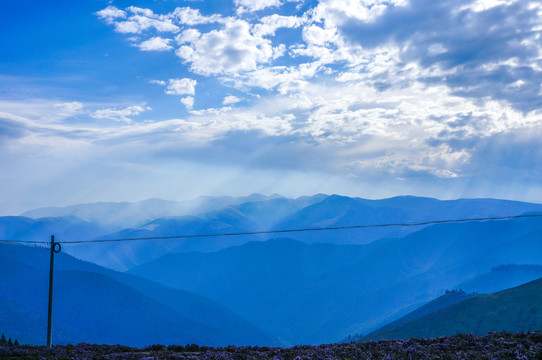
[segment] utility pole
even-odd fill
[[[48,312],[47,340],[47,346],[49,349],[52,345],[52,317],[53,295],[53,281],[54,259],[54,254],[61,252],[61,247],[60,243],[56,243],[55,240],[54,235],[52,235],[50,245],[50,263],[49,286]]]

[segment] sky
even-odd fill
[[[177,201],[204,195],[280,194],[293,197],[324,192],[375,199],[408,194],[440,198],[487,197],[542,202],[542,2],[526,0],[242,0],[66,1],[17,0],[0,2],[0,215],[17,214],[32,208],[100,201],[135,201],[155,197]]]

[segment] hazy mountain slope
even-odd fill
[[[336,270],[282,295],[280,299],[280,307],[274,309],[275,319],[288,319],[290,333],[302,336],[301,342],[319,342],[331,333],[343,335],[370,331],[396,319],[435,297],[446,289],[453,288],[467,279],[486,272],[493,267],[506,262],[535,263],[542,261],[542,219],[530,219],[521,221],[451,224],[433,226],[395,241],[369,245],[364,259],[359,263]],[[326,339],[326,341],[339,341],[336,339]],[[276,326],[284,326],[286,322]]]
[[[38,241],[49,241],[51,235],[55,235],[58,239],[69,240],[84,240],[92,238],[102,234],[109,230],[93,222],[86,221],[74,216],[57,217],[53,217],[34,219],[28,217],[14,216],[0,217],[0,239],[8,239]]]
[[[1,332],[6,334],[13,339],[17,339],[22,344],[44,344],[46,341],[47,327],[47,317],[39,314],[25,307],[18,303],[7,300],[0,297],[0,324]],[[55,320],[53,327],[53,331],[56,343],[76,343],[81,337],[71,329]]]
[[[542,210],[542,204],[531,203],[516,201],[486,198],[461,199],[453,200],[440,200],[432,198],[409,196],[399,196],[386,199],[376,200],[358,199],[362,202],[373,207],[387,207],[406,210],[416,209],[417,214],[422,217],[427,218],[439,214],[445,214],[450,216],[450,218],[458,218],[467,214],[473,217],[482,217],[494,214],[493,216],[516,214],[520,214],[529,211]]]
[[[321,244],[307,245],[287,239],[276,239],[265,242],[253,242],[212,253],[192,253],[170,254],[156,260],[130,270],[130,273],[146,277],[170,286],[196,292],[213,298],[244,317],[250,317],[264,309],[270,297],[282,293],[298,286],[314,276],[344,265],[358,261],[361,257],[362,246],[337,246],[329,244]]]
[[[87,221],[97,223],[110,228],[110,232],[126,228],[137,227],[161,217],[192,215],[219,210],[225,207],[244,203],[279,198],[279,195],[266,196],[258,194],[254,194],[246,197],[200,197],[196,199],[184,201],[170,201],[159,199],[150,199],[137,202],[104,202],[81,204],[63,207],[49,207],[36,209],[25,212],[23,216],[34,218],[52,217],[75,216]]]
[[[333,195],[329,196],[321,194],[295,199],[288,199],[275,195],[268,197],[255,194],[245,198],[212,197],[186,202],[175,202],[153,199],[135,203],[102,203],[75,205],[70,207],[40,209],[26,213],[33,216],[52,215],[75,215],[82,218],[72,232],[57,227],[35,232],[30,225],[20,229],[15,238],[26,238],[30,233],[33,238],[46,238],[52,234],[63,240],[85,240],[91,238],[129,238],[218,233],[225,232],[248,232],[275,229],[287,229],[374,224],[421,221],[439,219],[507,215],[537,210],[542,211],[542,205],[491,199],[468,199],[449,201],[407,196],[380,200],[370,200]],[[66,247],[66,251],[77,257],[119,270],[125,270],[156,258],[168,252],[214,251],[251,241],[269,239],[274,235],[186,239],[124,244],[120,243],[70,247]],[[384,227],[349,230],[291,233],[289,237],[308,243],[323,242],[339,244],[365,244],[382,238],[399,237],[418,231],[422,227]],[[85,229],[83,224],[96,227],[95,229]]]
[[[541,330],[542,326],[542,278],[518,287],[491,294],[478,296],[452,305],[392,328],[387,328],[369,335],[362,340],[366,341],[382,339],[391,339],[417,337],[421,338],[454,335],[460,333],[484,334],[490,331],[507,331],[511,332]]]
[[[153,316],[155,327],[167,327],[168,322],[161,324],[167,317],[168,312],[173,314],[170,319],[177,319],[179,327],[183,324],[190,327],[183,337],[178,337],[176,341],[187,341],[218,344],[260,344],[277,345],[276,340],[253,325],[235,315],[220,305],[201,296],[178,290],[168,288],[150,281],[126,274],[119,273],[80,261],[68,255],[60,253],[55,256],[55,270],[64,274],[64,280],[57,280],[55,271],[55,293],[59,292],[56,288],[80,283],[74,287],[81,291],[80,298],[73,298],[71,307],[66,300],[67,309],[86,301],[107,301],[111,298],[124,299],[118,303],[106,306],[122,306],[122,301],[131,309],[140,307],[141,317]],[[39,313],[38,309],[46,311],[45,299],[47,292],[45,276],[48,276],[48,249],[9,245],[0,245],[1,250],[0,255],[3,265],[12,268],[0,280],[2,284],[2,294],[12,293],[11,301],[19,302]],[[81,315],[99,318],[103,312],[93,304],[90,309]],[[88,329],[77,329],[86,336],[98,336],[98,333],[89,333]],[[127,326],[130,317],[126,316],[118,320],[120,324]],[[24,268],[32,268],[38,280],[28,278],[32,275]],[[176,340],[170,336],[180,336],[180,333],[173,332],[164,339]],[[113,319],[110,315],[101,317],[103,322]],[[144,311],[143,302],[149,304],[149,309]],[[62,289],[59,294],[55,294],[55,298],[62,295]],[[71,289],[71,296],[78,295]],[[120,313],[126,309],[117,309]],[[37,281],[33,286],[28,284]]]
[[[285,242],[272,249],[255,244],[243,248],[242,257],[207,254],[188,254],[177,269],[174,261],[145,275],[172,284],[178,279],[185,279],[178,287],[200,293],[220,302],[289,343],[313,343],[337,341],[352,333],[367,332],[398,318],[450,288],[490,271],[492,267],[508,263],[542,264],[542,224],[538,218],[512,221],[448,224],[428,227],[400,238],[374,241],[363,247],[335,245],[312,253],[302,246]],[[129,229],[113,235],[123,237],[157,236],[198,233],[252,231],[273,222],[282,214],[291,214],[272,227],[290,228],[324,226],[357,225],[362,218],[369,223],[418,221],[423,216],[427,219],[494,215],[508,215],[513,212],[538,210],[542,205],[486,199],[443,201],[425,198],[403,197],[381,200],[371,200],[319,195],[312,198],[284,201],[277,199],[238,204],[193,217],[160,218],[136,229]],[[210,251],[254,240],[265,240],[264,236],[174,240],[109,244],[65,246],[65,251],[78,251],[81,256],[124,268],[172,251],[202,250]],[[384,232],[370,234],[366,230],[313,232],[305,234],[304,242],[321,241],[335,243],[361,242],[385,236]],[[384,228],[399,233],[404,230]]]
[[[531,211],[542,211],[542,205],[538,204],[492,199],[466,199],[442,201],[437,199],[408,196],[395,197],[389,199],[371,200],[332,195],[321,201],[306,207],[293,214],[288,216],[276,225],[277,228],[296,228],[327,227],[410,222],[445,219],[455,219],[475,217],[516,215]],[[291,238],[306,242],[330,242],[338,244],[365,244],[378,239],[393,237],[401,237],[420,230],[422,227],[385,227],[383,228],[372,228],[326,232],[316,232],[292,234]]]
[[[60,322],[69,326],[79,334],[77,342],[92,342],[110,344],[118,343],[136,346],[142,346],[158,342],[171,343],[208,343],[215,345],[228,342],[217,333],[217,330],[189,320],[167,307],[105,276],[88,272],[59,270],[55,272],[55,289],[54,318]],[[36,268],[3,258],[0,267],[0,271],[7,275],[0,280],[3,296],[13,302],[17,302],[45,317],[47,306],[47,286],[48,274]],[[29,299],[30,291],[33,298]]]
[[[312,197],[302,197],[297,199],[274,198],[263,201],[251,201],[225,207],[219,210],[206,213],[195,216],[169,217],[158,218],[138,228],[126,229],[97,238],[125,238],[156,237],[172,235],[184,235],[245,232],[251,232],[266,229],[287,214],[291,213],[307,205],[318,201],[327,195],[317,195]],[[123,271],[156,258],[169,252],[210,251],[214,251],[256,240],[262,240],[269,237],[263,236],[213,237],[193,239],[180,239],[160,241],[131,243],[116,243],[86,246],[80,245],[73,249],[67,249],[70,253],[79,258],[92,261],[102,265]],[[256,200],[260,197],[253,195],[250,200]]]
[[[321,201],[329,196],[322,194],[318,194],[313,196],[306,196],[295,199],[280,198],[263,201],[242,203],[242,204],[234,206],[235,208],[258,224],[263,229],[274,229],[274,225],[285,217],[290,215],[308,206]]]
[[[195,250],[204,251],[212,251],[224,248],[258,238],[258,237],[216,237],[160,240],[131,242],[117,242],[101,244],[80,244],[75,249],[66,249],[76,257],[93,261],[101,265],[120,270],[126,270],[132,267],[152,260],[170,252],[189,251]],[[125,238],[156,237],[174,235],[212,234],[238,232],[250,232],[258,230],[259,226],[253,221],[235,208],[229,207],[220,211],[209,213],[199,216],[190,216],[163,218],[157,219],[143,226],[133,229],[128,229],[115,233],[106,235],[98,238],[118,239]]]
[[[511,264],[507,265],[503,265],[492,268],[490,272],[483,274],[459,284],[457,287],[469,292],[491,293],[518,286],[525,283],[541,278],[542,278],[542,265],[516,265]]]
[[[504,263],[536,263],[542,260],[542,218],[518,220],[434,225],[400,239],[378,241],[364,246],[321,244],[310,246],[290,241],[272,241],[268,243],[253,243],[215,253],[173,254],[133,269],[134,273],[174,286],[203,294],[222,303],[288,343],[316,343],[338,341],[350,334],[371,331],[404,315],[449,289],[475,276],[488,272],[491,268]]]
[[[380,334],[387,332],[403,324],[405,324],[434,312],[465,300],[481,295],[476,293],[468,293],[461,291],[451,291],[433,300],[417,309],[398,319],[365,336],[358,336],[351,339],[352,340],[357,340],[368,341],[381,339]]]

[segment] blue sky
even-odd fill
[[[515,0],[353,0],[113,1],[19,0],[0,3],[0,190],[2,214],[14,214],[33,207],[97,201],[130,201],[148,198],[185,199],[203,195],[243,195],[255,192],[296,196],[322,192],[376,198],[407,194],[444,198],[493,197],[542,202],[542,5],[539,1]]]

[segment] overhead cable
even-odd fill
[[[320,231],[327,231],[356,229],[386,227],[408,227],[450,223],[456,223],[493,220],[506,220],[524,218],[542,217],[542,214],[525,214],[523,215],[472,218],[456,219],[436,220],[408,223],[396,223],[374,224],[345,226],[327,227],[307,228],[272,230],[259,231],[206,234],[178,235],[149,237],[120,238],[114,239],[102,239],[57,241],[57,243],[64,244],[100,243],[157,240],[200,238],[255,235],[274,234],[301,232]],[[1,243],[39,244],[49,245],[48,241],[11,240],[4,240],[0,239]]]

